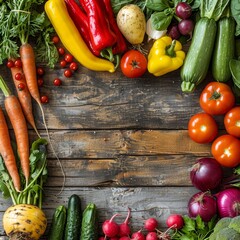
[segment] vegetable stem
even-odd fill
[[[11,93],[10,89],[9,89],[1,75],[0,76],[0,87],[5,97],[7,97],[11,95]]]

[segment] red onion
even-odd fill
[[[217,203],[218,211],[220,218],[227,217],[234,217],[240,215],[240,189],[238,188],[232,187],[224,190],[223,190],[217,194],[216,195],[217,199]]]
[[[204,222],[207,222],[211,220],[217,213],[217,205],[215,197],[210,194],[210,192],[198,192],[191,197],[188,203],[188,210],[189,216],[194,218],[200,215],[200,216]]]
[[[217,188],[220,184],[222,180],[223,176],[223,170],[221,165],[213,158],[201,158],[194,164],[190,172],[190,178],[193,185],[198,189],[204,192],[210,190]]]

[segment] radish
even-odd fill
[[[158,226],[158,221],[154,218],[150,218],[146,220],[144,224],[144,227],[147,231],[151,232],[155,230]]]
[[[177,229],[181,229],[183,227],[184,223],[183,217],[181,215],[177,214],[174,214],[170,215],[167,219],[166,223],[169,228]]]
[[[158,240],[158,237],[156,232],[149,232],[146,236],[146,240]]]
[[[119,240],[131,240],[130,237],[126,236],[122,236],[124,237],[120,237]]]
[[[116,237],[118,235],[119,231],[119,226],[114,220],[115,217],[120,215],[121,214],[116,214],[112,216],[110,220],[105,220],[102,226],[102,230],[106,237]]]
[[[129,220],[131,212],[130,208],[128,208],[128,213],[126,218],[124,222],[119,225],[119,236],[121,237],[125,236],[129,236],[131,234],[131,230],[129,224]]]
[[[138,232],[134,232],[131,237],[131,240],[145,240],[145,236],[140,229]]]

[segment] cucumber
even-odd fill
[[[215,44],[212,61],[212,73],[215,80],[221,82],[225,82],[231,79],[231,74],[229,64],[230,60],[234,58],[235,54],[235,20],[231,17],[223,17],[218,21],[217,26],[217,34]]]
[[[195,26],[190,46],[188,51],[183,65],[180,72],[182,82],[181,86],[182,92],[193,92],[198,84],[200,84],[205,78],[207,74],[209,68],[212,55],[214,47],[215,37],[216,39],[217,24],[214,19],[211,19],[203,17],[198,20]]]
[[[78,195],[72,194],[74,195],[71,195],[68,201],[67,217],[65,230],[64,239],[65,240],[79,240],[80,236],[81,228],[82,215],[81,206],[81,201]]]
[[[61,240],[63,239],[65,226],[66,220],[66,216],[67,212],[65,206],[61,205],[56,208],[54,213],[53,216],[51,225],[49,231],[48,236],[48,240]]]
[[[97,240],[97,212],[96,205],[92,203],[89,203],[85,209],[83,213],[82,221],[81,234],[80,240]]]

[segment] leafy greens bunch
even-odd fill
[[[19,46],[23,43],[30,41],[34,41],[35,52],[37,61],[47,63],[50,67],[54,67],[54,66],[58,60],[58,54],[57,49],[53,42],[52,42],[51,38],[55,31],[47,17],[43,9],[44,0],[11,0],[0,2],[0,64],[2,64],[4,60],[6,60],[19,57]]]

